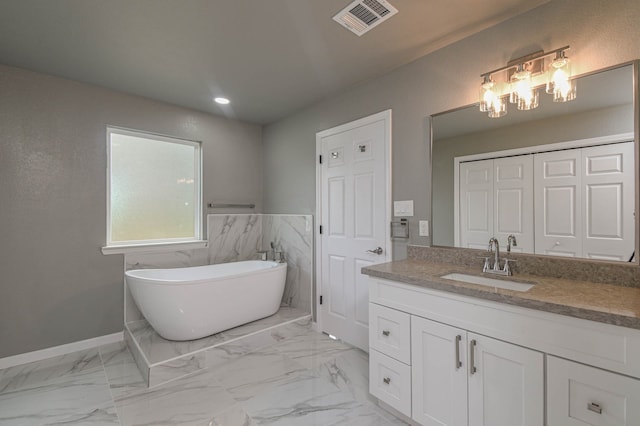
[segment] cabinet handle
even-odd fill
[[[455,369],[458,370],[462,365],[462,363],[460,359],[460,344],[462,337],[461,335],[457,335],[455,338]]]
[[[477,370],[475,366],[475,348],[478,342],[474,339],[470,341],[470,355],[469,366],[470,374],[472,375],[477,372]]]
[[[390,331],[388,330],[384,330],[383,329],[382,334],[387,337],[390,335]]]
[[[589,410],[598,414],[602,414],[602,407],[597,403],[591,402],[590,404],[589,402],[587,406],[588,410]]]
[[[388,377],[384,377],[386,378],[383,378],[383,382],[388,385],[389,383],[390,385],[391,380],[392,379]]]

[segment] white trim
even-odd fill
[[[623,133],[612,135],[569,141],[512,149],[475,154],[457,157],[454,158],[454,247],[460,247],[459,198],[459,171],[460,163],[473,161],[539,153],[601,145],[629,142],[633,142],[636,139],[634,133]]]
[[[112,343],[120,342],[124,340],[123,331],[120,332],[88,339],[67,344],[44,349],[3,358],[0,358],[0,370],[3,369],[46,359],[79,351],[93,348]]]
[[[162,252],[195,249],[208,247],[208,241],[204,240],[199,241],[185,241],[169,243],[170,242],[165,242],[154,244],[119,245],[102,247],[101,250],[104,255],[151,252]]]
[[[317,331],[322,332],[323,328],[319,297],[322,291],[322,239],[319,233],[319,228],[322,224],[322,168],[318,161],[322,151],[322,138],[379,121],[385,121],[385,147],[387,158],[385,166],[386,183],[385,188],[386,205],[385,212],[385,226],[387,230],[392,217],[391,205],[392,201],[392,110],[388,109],[372,115],[325,130],[316,133],[316,155],[315,159],[316,169],[316,202],[314,240],[315,238],[315,278],[314,287],[315,291],[313,305],[315,306]],[[385,242],[387,249],[385,255],[386,261],[393,261],[393,247],[390,232],[386,234]]]

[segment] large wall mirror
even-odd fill
[[[499,118],[489,118],[474,105],[434,115],[432,121],[432,245],[487,249],[489,238],[498,237],[502,248],[506,246],[508,235],[514,235],[517,245],[512,250],[517,252],[638,263],[637,249],[638,221],[636,215],[638,203],[638,151],[636,99],[638,64],[634,62],[579,77],[577,81],[577,99],[564,103],[554,103],[551,95],[541,94],[539,108],[523,112],[511,107],[506,116]]]

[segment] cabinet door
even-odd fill
[[[460,202],[460,246],[466,248],[486,249],[490,238],[494,236],[493,224],[494,220],[493,179],[493,160],[474,161],[460,164],[460,192],[459,196]]]
[[[412,315],[411,319],[412,375],[412,418],[423,426],[465,426],[467,422],[467,388],[466,365],[466,331],[418,317]]]
[[[469,347],[468,383],[469,391],[469,426],[544,426],[544,362],[542,353],[483,336],[468,333]]]
[[[548,356],[547,384],[548,420],[548,426],[635,426],[640,425],[640,380],[635,379],[554,357]]]

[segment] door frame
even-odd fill
[[[386,202],[384,219],[386,223],[385,227],[389,230],[385,235],[386,252],[388,261],[393,260],[393,255],[390,232],[390,224],[392,217],[391,203],[392,185],[392,110],[389,109],[334,127],[316,133],[316,154],[315,158],[316,170],[316,191],[315,228],[314,232],[315,240],[315,264],[313,296],[314,300],[313,306],[316,313],[316,331],[322,331],[322,315],[320,305],[320,298],[322,291],[322,240],[319,227],[323,225],[322,208],[322,169],[319,159],[322,152],[322,139],[327,136],[346,131],[379,121],[385,121],[385,152],[386,156],[385,169],[385,194]]]

